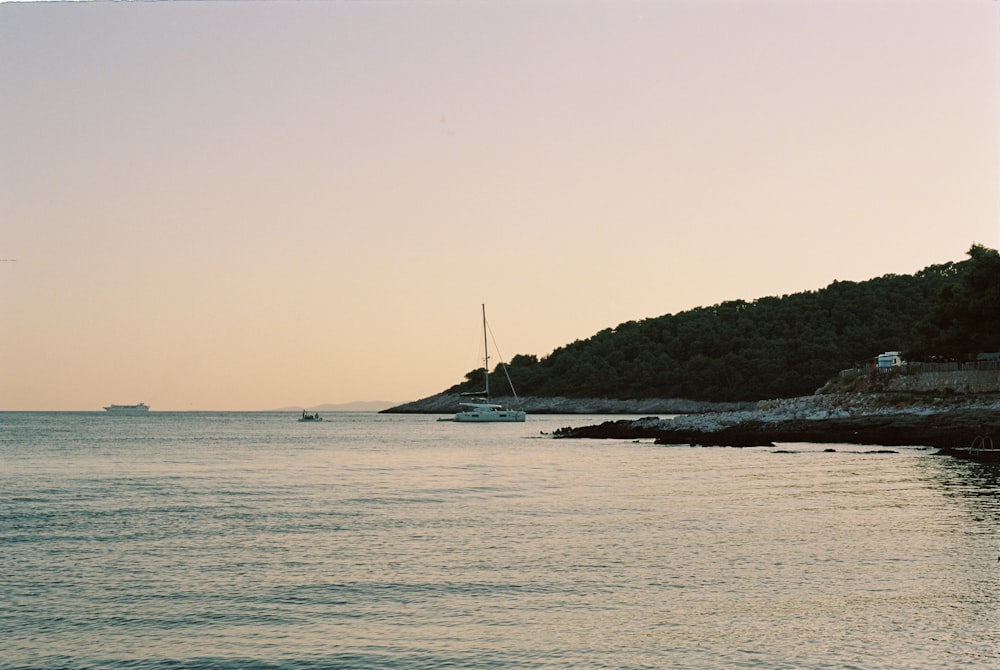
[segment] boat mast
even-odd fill
[[[485,312],[485,304],[482,304],[483,327],[484,345],[485,381],[485,393],[488,402],[490,397],[489,390],[489,363],[487,334],[487,330]]]

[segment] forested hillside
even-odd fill
[[[1000,351],[1000,254],[975,244],[969,252],[969,260],[932,266],[912,275],[889,275],[862,282],[836,281],[824,289],[745,302],[740,300],[639,321],[630,321],[559,348],[547,356],[517,355],[506,366],[519,395],[544,397],[675,398],[710,401],[731,401],[800,396],[811,393],[840,371],[888,350],[957,357],[980,351]],[[469,372],[466,381],[448,390],[456,393],[482,389],[481,369]],[[503,372],[491,373],[491,387],[497,395],[510,391]]]

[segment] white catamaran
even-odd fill
[[[469,397],[469,401],[460,403],[460,409],[455,415],[453,420],[457,422],[524,422],[526,418],[526,412],[519,407],[513,408],[507,408],[502,405],[490,402],[489,375],[489,359],[485,310],[485,305],[482,305],[485,366],[484,370],[485,386],[483,392],[465,393],[461,395]],[[514,397],[515,403],[519,405],[519,401],[505,366],[501,360],[500,366],[504,371]]]

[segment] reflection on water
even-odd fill
[[[1000,526],[1000,464],[992,463],[981,463],[943,456],[929,473],[935,483],[940,485],[946,497],[957,499],[962,505],[956,509],[967,507],[969,513],[978,521],[989,521]]]
[[[470,667],[705,668],[923,668],[994,667],[996,660],[1000,538],[996,467],[938,457],[923,448],[871,454],[855,447],[799,444],[770,449],[661,447],[646,443],[546,439],[539,434],[568,423],[566,417],[531,417],[526,424],[468,426],[419,417],[344,415],[313,425],[282,414],[156,414],[137,423],[96,415],[0,415],[0,534],[5,569],[0,578],[0,668]]]

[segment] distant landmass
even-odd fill
[[[890,274],[863,282],[835,281],[823,289],[745,301],[738,300],[620,324],[553,350],[549,355],[517,354],[505,365],[505,372],[493,368],[490,387],[495,396],[514,396],[507,379],[513,380],[519,398],[608,399],[626,401],[641,399],[679,399],[715,403],[749,402],[809,395],[844,369],[869,366],[879,353],[899,351],[908,362],[975,361],[978,355],[1000,352],[1000,252],[974,243],[964,261],[932,265],[912,275]],[[482,386],[483,368],[466,373],[465,380],[443,391],[440,396],[477,392]]]
[[[398,402],[383,401],[355,401],[355,402],[332,404],[324,404],[316,406],[308,407],[295,406],[280,408],[274,411],[299,411],[306,410],[312,412],[322,411],[323,412],[360,412],[367,411],[378,412],[395,406],[399,404]]]

